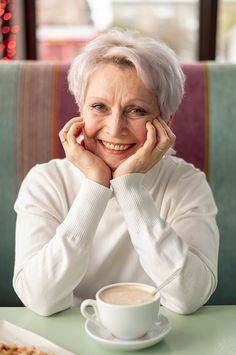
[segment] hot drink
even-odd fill
[[[160,300],[160,294],[156,291],[154,287],[148,285],[136,283],[119,283],[106,286],[99,290],[96,295],[96,300],[90,299],[84,300],[81,305],[81,312],[88,320],[97,324],[97,326],[102,326],[109,330],[111,334],[120,339],[130,340],[142,337],[152,326],[158,319]],[[92,307],[95,312],[91,313],[91,307]]]
[[[116,305],[135,305],[139,304],[146,303],[153,301],[156,297],[153,293],[153,289],[145,286],[123,285],[118,285],[106,289],[100,294],[100,298],[105,302]]]

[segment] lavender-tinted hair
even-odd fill
[[[75,99],[78,106],[82,108],[86,89],[90,77],[98,64],[104,62],[111,62],[121,66],[132,65],[136,70],[137,74],[144,83],[147,88],[157,97],[161,113],[163,119],[168,119],[170,115],[176,111],[181,101],[184,94],[184,84],[185,78],[179,63],[174,52],[162,42],[155,40],[151,38],[142,36],[137,32],[117,30],[111,30],[110,32],[100,35],[85,46],[83,50],[73,61],[70,68],[68,78],[69,88]]]

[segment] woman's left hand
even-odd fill
[[[137,150],[134,154],[121,163],[113,173],[113,178],[132,173],[145,173],[149,170],[158,162],[159,162],[171,146],[174,144],[176,137],[168,125],[164,120],[160,118],[156,118],[153,122],[149,121],[146,123],[147,133],[147,137],[145,142],[143,146]]]

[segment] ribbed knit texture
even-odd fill
[[[217,211],[212,195],[203,173],[178,158],[167,156],[146,174],[132,174],[112,179],[110,189],[85,178],[81,172],[66,160],[53,160],[46,164],[39,165],[32,169],[23,182],[15,206],[17,214],[16,237],[16,257],[13,284],[18,295],[26,306],[42,315],[49,315],[79,303],[81,299],[94,297],[97,290],[106,284],[125,281],[144,282],[161,289],[161,301],[163,305],[177,312],[185,313],[192,312],[205,303],[214,291],[217,281],[217,263],[219,239],[215,218]]]
[[[67,238],[71,239],[75,241],[77,245],[81,245],[81,247],[89,241],[94,235],[97,228],[99,222],[103,214],[109,199],[112,194],[111,190],[93,181],[86,179],[85,178],[82,182],[80,191],[73,204],[65,220],[58,228],[57,232],[60,234],[66,234]]]

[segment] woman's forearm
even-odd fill
[[[158,210],[150,193],[141,184],[142,178],[142,174],[131,174],[111,181],[114,192],[127,224],[132,243],[139,256],[140,262],[144,270],[154,282],[159,289],[161,287],[162,303],[169,308],[180,313],[190,313],[194,311],[206,302],[216,287],[217,271],[218,232],[213,214],[214,206],[207,216],[206,211],[202,214],[193,210],[186,211],[181,218],[181,214],[175,219],[173,215],[171,224],[163,220],[160,216],[160,210]]]
[[[79,283],[83,277],[86,271],[92,240],[99,222],[109,199],[111,191],[89,180],[85,180],[79,193],[69,211],[65,219],[61,224],[54,218],[44,211],[42,216],[42,209],[39,208],[39,213],[37,214],[34,206],[34,214],[30,209],[30,204],[22,206],[20,197],[16,204],[16,209],[18,213],[16,232],[16,257],[13,284],[18,295],[25,305],[41,315],[49,315],[71,306],[73,302],[73,290]],[[39,202],[35,201],[35,206],[39,206]]]

